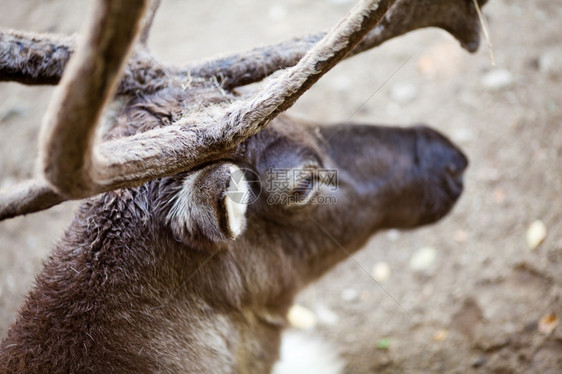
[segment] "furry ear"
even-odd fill
[[[171,206],[167,215],[166,219],[176,238],[186,243],[191,243],[201,239],[205,239],[215,242],[227,242],[235,239],[243,233],[246,226],[246,212],[248,201],[248,197],[252,192],[242,170],[237,166],[231,163],[220,163],[211,165],[191,173],[186,176],[179,188],[172,197]]]

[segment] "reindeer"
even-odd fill
[[[181,68],[162,65],[151,58],[144,48],[158,2],[149,7],[147,1],[100,0],[81,40],[11,31],[0,33],[0,80],[34,84],[59,84],[41,128],[40,176],[0,196],[0,219],[42,210],[69,199],[85,199],[68,229],[48,259],[0,348],[0,373],[119,372],[267,373],[277,359],[281,333],[286,325],[286,314],[297,292],[361,247],[371,235],[384,228],[410,229],[435,222],[448,213],[460,195],[467,158],[446,137],[425,126],[405,128],[350,124],[329,125],[302,123],[282,114],[319,78],[342,59],[371,48],[391,38],[422,27],[437,26],[451,32],[469,52],[478,47],[478,3],[468,0],[363,0],[331,31]],[[129,99],[101,136],[95,137],[103,112],[116,95]],[[256,92],[240,93],[235,88],[264,79]],[[276,183],[276,169],[293,176],[289,183]],[[334,197],[331,204],[313,203],[320,197]],[[325,171],[336,171],[336,178],[322,178]]]

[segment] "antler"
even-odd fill
[[[251,98],[213,109],[213,117],[200,113],[182,119],[172,126],[148,131],[131,137],[118,139],[101,144],[94,148],[92,138],[102,110],[114,92],[119,77],[118,72],[134,39],[144,3],[104,0],[99,6],[82,44],[71,59],[45,118],[41,139],[43,169],[46,178],[57,192],[55,196],[67,199],[76,199],[127,186],[135,186],[154,178],[170,175],[189,169],[240,143],[258,132],[279,113],[287,109],[314,83],[348,54],[383,17],[395,0],[364,0],[302,58],[297,65],[266,83],[262,89]],[[34,189],[36,196],[32,201],[21,201],[17,207],[11,209],[12,214],[20,214],[48,204],[36,202],[53,196],[53,191],[42,187]],[[7,208],[0,205],[0,211],[5,219]]]
[[[142,50],[138,50],[125,69],[116,94],[152,93],[172,84],[170,73],[177,81],[187,76],[218,79],[226,90],[259,81],[280,69],[294,66],[312,46],[325,36],[326,32],[294,39],[270,46],[257,48],[247,52],[180,68],[158,64]],[[398,0],[376,29],[372,30],[348,57],[375,47],[390,39],[417,29],[427,27],[438,27],[446,30],[459,40],[464,48],[472,52],[477,49],[479,42],[479,18],[473,0]],[[75,40],[50,35],[0,31],[0,81],[16,81],[27,84],[58,84],[65,66],[74,51]],[[483,6],[488,0],[478,0],[478,5]]]
[[[421,28],[432,27],[441,28],[449,32],[460,42],[462,47],[471,52],[477,51],[479,44],[480,21],[473,0],[398,0],[375,29],[369,32],[364,39],[346,58],[350,57],[375,47],[390,39]],[[233,55],[203,63],[182,72],[188,71],[192,76],[220,78],[224,88],[229,89],[259,81],[277,70],[295,65],[310,48],[327,33],[319,33],[264,47],[254,49],[246,53]],[[477,0],[478,6],[483,6],[489,0]]]
[[[330,32],[253,50],[249,54],[233,56],[184,69],[175,69],[170,73],[155,67],[142,52],[136,54],[126,68],[124,63],[138,33],[147,0],[102,0],[99,4],[83,41],[74,53],[70,39],[62,40],[46,35],[33,35],[13,32],[0,34],[0,50],[3,54],[0,65],[0,80],[14,80],[25,83],[55,83],[61,71],[65,72],[44,120],[41,139],[41,156],[45,179],[28,182],[10,192],[0,194],[0,219],[44,209],[68,199],[79,199],[118,188],[135,186],[152,179],[179,173],[216,158],[258,132],[279,113],[287,109],[316,81],[342,59],[380,44],[390,38],[420,27],[437,26],[449,30],[469,51],[478,47],[478,17],[472,0],[364,0],[356,7]],[[94,145],[94,132],[104,108],[116,92],[147,91],[168,86],[175,77],[160,78],[165,74],[172,74],[181,79],[187,74],[208,79],[221,77],[223,86],[230,88],[260,80],[277,70],[293,66],[269,81],[254,96],[228,104],[221,104],[182,118],[173,125]],[[145,44],[158,2],[154,0],[152,10],[145,18],[140,42]],[[153,77],[155,82],[147,82],[147,76]],[[66,60],[72,55],[67,67]]]
[[[66,66],[75,51],[77,42],[76,38],[51,34],[39,34],[12,30],[4,31],[0,30],[0,81],[12,81],[32,85],[57,85],[61,79]],[[121,81],[118,87],[117,94],[133,94],[137,92],[153,92],[168,85],[165,71],[140,49],[130,60],[123,72]],[[154,16],[161,0],[152,0],[150,9],[146,14],[139,40],[142,45],[146,44]],[[131,6],[135,6],[136,2],[130,2]]]
[[[61,202],[73,195],[75,188],[83,188],[82,179],[88,178],[89,159],[83,157],[82,152],[91,152],[95,127],[105,106],[114,93],[123,66],[137,32],[147,1],[104,0],[99,1],[82,42],[66,68],[62,80],[55,93],[43,123],[41,140],[45,173],[48,178],[56,180],[55,185],[63,185],[61,189],[72,193],[61,194],[55,190],[42,180],[27,182],[6,193],[0,194],[0,219],[3,219],[44,209]],[[46,79],[52,79],[52,75],[45,74]],[[34,54],[33,46],[28,53]],[[62,47],[62,51],[66,54],[67,49]]]
[[[62,196],[54,191],[44,180],[29,180],[12,187],[8,192],[0,191],[0,221],[5,219],[14,217],[47,209],[67,200]]]

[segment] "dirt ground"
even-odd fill
[[[492,0],[485,8],[497,67],[493,67],[485,43],[474,56],[463,51],[452,37],[439,30],[421,30],[340,64],[303,97],[289,113],[314,121],[339,122],[348,120],[384,124],[427,123],[448,135],[462,147],[472,162],[466,176],[466,191],[452,213],[436,225],[411,232],[388,232],[378,234],[359,252],[300,295],[298,302],[315,313],[319,323],[311,331],[338,348],[347,363],[347,373],[562,373],[562,325],[547,333],[538,321],[551,312],[562,318],[562,3],[557,0]],[[157,59],[179,64],[266,44],[330,27],[352,6],[347,0],[300,0],[276,1],[241,0],[217,2],[163,0],[149,45]],[[49,250],[70,221],[77,203],[66,203],[48,211],[0,222],[0,337],[6,331]],[[52,87],[30,87],[4,82],[0,86],[0,188],[32,176],[39,125],[52,91]],[[59,1],[1,0],[0,27],[67,34],[78,31],[85,18],[86,1]],[[527,228],[536,220],[542,220],[547,230],[545,241],[532,251],[526,241]],[[411,257],[424,246],[433,248],[437,256],[421,270],[412,270]],[[390,267],[390,277],[379,286],[357,264],[370,271],[377,262],[384,262]]]

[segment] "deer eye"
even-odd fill
[[[309,174],[304,178],[297,183],[293,191],[293,195],[297,197],[300,196],[304,196],[308,195],[311,190],[312,190],[313,186],[314,179],[312,174]]]
[[[308,203],[314,194],[315,190],[315,175],[314,170],[308,170],[305,174],[300,176],[295,182],[294,186],[291,192],[291,197],[289,203],[297,205],[304,205]]]

